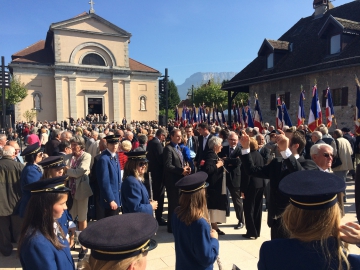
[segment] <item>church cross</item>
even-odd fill
[[[89,5],[90,3],[90,9],[89,13],[95,13],[94,7],[94,3],[95,4],[93,0],[90,0]]]

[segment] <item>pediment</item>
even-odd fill
[[[53,30],[62,30],[69,31],[82,32],[96,34],[109,35],[122,37],[127,38],[131,38],[131,33],[128,32],[120,28],[99,16],[95,14],[89,14],[85,14],[80,16],[75,17],[71,19],[51,24],[50,29]]]

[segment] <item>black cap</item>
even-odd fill
[[[290,197],[290,203],[299,208],[309,210],[316,210],[329,208],[337,202],[337,194],[345,191],[345,181],[332,173],[328,173],[317,170],[305,170],[303,171],[299,171],[288,175],[280,181],[279,189],[285,194]]]
[[[51,192],[54,193],[62,193],[70,191],[70,189],[66,187],[65,188],[64,181],[69,177],[65,175],[66,176],[63,176],[41,180],[32,183],[25,186],[24,187],[25,190],[29,190],[32,194],[37,193]]]
[[[51,156],[47,158],[38,163],[38,165],[42,166],[44,168],[59,168],[66,167],[66,164],[65,164],[62,156]]]
[[[208,179],[208,174],[202,171],[201,171],[194,174],[191,174],[182,178],[178,181],[176,182],[175,186],[179,188],[181,192],[186,193],[193,193],[197,191],[207,187],[209,185],[206,181],[207,177]]]
[[[145,151],[140,151],[136,152],[126,152],[125,155],[129,158],[127,159],[134,160],[138,160],[148,162],[148,161],[146,157],[147,152]]]
[[[22,151],[21,156],[24,156],[34,154],[40,152],[40,150],[41,148],[39,143],[34,143],[34,144],[27,146],[25,150]]]
[[[91,254],[95,259],[108,261],[115,260],[121,260],[139,255],[139,254],[156,248],[157,244],[155,240],[151,240],[151,238],[156,232],[158,228],[158,223],[152,216],[146,213],[127,213],[129,214],[118,215],[105,218],[97,221],[89,225],[79,236],[79,242],[84,246],[91,249]]]
[[[350,129],[346,127],[345,127],[340,130],[343,132],[350,132]]]
[[[106,139],[107,143],[114,144],[119,143],[120,137],[120,135],[119,135],[111,134],[113,135],[109,135],[103,138]]]

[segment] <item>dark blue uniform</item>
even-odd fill
[[[112,157],[108,150],[104,150],[101,155],[96,165],[96,170],[97,176],[100,192],[100,205],[105,209],[110,209],[110,202],[115,201],[119,208],[121,205],[121,196],[120,192],[121,188],[121,182],[120,167],[119,162],[116,157]]]
[[[208,270],[213,269],[213,265],[219,253],[219,243],[217,239],[210,237],[210,226],[204,218],[195,221],[188,226],[186,224],[179,220],[174,212],[172,219],[172,228],[175,240],[176,264],[176,269],[181,270],[185,269]]]
[[[271,269],[294,270],[303,270],[338,269],[338,260],[333,260],[329,263],[325,256],[323,255],[319,240],[306,243],[296,239],[273,239],[275,240],[265,242],[261,245],[258,267],[259,270]],[[360,256],[351,254],[348,257],[352,269],[360,269]],[[329,238],[326,243],[329,250],[332,254],[337,254],[337,244],[335,238]],[[346,267],[344,263],[342,267]]]
[[[19,213],[20,217],[24,217],[26,209],[26,207],[29,201],[31,196],[31,192],[27,190],[24,190],[24,186],[31,183],[38,181],[42,176],[42,171],[40,167],[39,166],[35,164],[31,164],[27,163],[23,170],[22,170],[20,178],[22,193],[22,195],[19,206]]]
[[[66,239],[59,238],[60,242],[64,245],[64,248],[57,250],[51,242],[47,239],[38,231],[33,237],[29,238],[30,237],[25,238],[20,253],[20,258],[21,264],[24,270],[44,269],[59,270],[68,270],[75,269],[73,260],[70,252],[69,245]]]
[[[125,178],[122,184],[121,193],[121,199],[122,203],[123,213],[127,213],[142,212],[147,213],[153,216],[153,210],[151,205],[149,201],[149,196],[146,188],[144,184],[133,176],[128,176],[130,177]]]

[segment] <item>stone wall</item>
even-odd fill
[[[264,122],[269,122],[271,125],[275,125],[275,118],[276,110],[271,110],[270,105],[271,94],[276,94],[277,97],[286,92],[290,92],[290,106],[286,103],[293,125],[297,124],[298,105],[299,101],[301,85],[305,91],[305,98],[304,102],[306,118],[305,123],[307,125],[312,97],[312,90],[315,80],[317,81],[317,85],[320,103],[321,107],[322,105],[322,98],[323,92],[329,84],[330,89],[334,89],[348,87],[348,106],[335,106],[334,109],[337,122],[338,128],[347,127],[353,130],[354,128],[354,119],[356,100],[356,96],[355,73],[360,77],[360,66],[347,68],[331,70],[327,71],[304,75],[265,83],[261,83],[250,86],[250,90],[251,104],[254,104],[254,94],[257,92]],[[323,121],[326,122],[325,115],[325,108],[322,107]],[[334,124],[329,131],[335,130]]]

